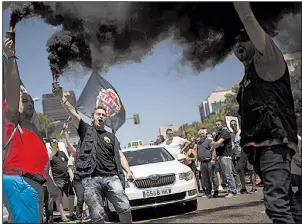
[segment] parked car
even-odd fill
[[[184,204],[188,211],[193,211],[197,210],[197,201],[198,195],[197,184],[194,173],[192,171],[189,167],[181,163],[179,160],[184,160],[185,156],[181,155],[177,158],[175,158],[162,146],[142,146],[144,147],[132,148],[123,150],[123,152],[128,161],[131,170],[134,174],[136,178],[134,182],[126,182],[126,193],[129,198],[132,210],[136,210],[145,208],[156,207],[171,204]],[[107,220],[110,221],[114,215],[115,210],[113,206],[110,202],[106,202],[106,212]]]

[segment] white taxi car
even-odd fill
[[[134,182],[126,182],[126,193],[129,198],[132,210],[136,210],[146,208],[178,203],[180,204],[184,203],[186,207],[186,211],[195,211],[197,208],[197,200],[198,196],[197,183],[194,174],[190,168],[178,161],[184,159],[183,154],[178,158],[174,158],[163,146],[144,146],[142,147],[127,149],[123,150],[123,152],[128,161],[131,170],[134,174],[136,178]],[[107,220],[110,220],[115,209],[111,203],[107,202],[106,210]]]

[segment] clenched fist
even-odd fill
[[[57,97],[61,100],[63,99],[64,95],[62,87],[58,86],[53,86],[52,90],[53,94],[53,95]]]
[[[16,56],[15,55],[15,48],[14,44],[12,40],[8,38],[4,38],[3,43],[3,49],[7,56],[8,57]]]

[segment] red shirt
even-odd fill
[[[49,160],[47,151],[46,147],[44,143],[37,134],[32,131],[22,128],[22,142],[18,129],[15,133],[10,142],[8,150],[5,156],[5,160],[3,166],[3,173],[7,175],[21,175],[25,173],[39,174],[44,176],[46,179],[46,170],[47,164]],[[5,125],[5,142],[7,142],[11,135],[14,129],[14,125],[7,122]],[[4,108],[6,106],[3,104]]]

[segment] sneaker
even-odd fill
[[[214,197],[210,194],[211,195],[207,195],[205,196],[209,199]]]
[[[219,186],[218,189],[219,191],[223,191],[224,190],[222,186]]]
[[[228,193],[225,197],[226,198],[230,198],[237,197],[237,194],[232,193]]]
[[[213,195],[214,199],[216,197],[218,197],[219,193],[219,191],[214,191]]]
[[[256,189],[251,189],[250,193],[251,191],[251,193],[255,193],[259,191]]]
[[[205,197],[205,194],[203,192],[199,192],[198,195],[198,197]]]
[[[240,194],[248,194],[248,191],[245,189],[241,189],[240,192]]]
[[[77,220],[77,218],[75,214],[73,214],[66,217],[69,219],[72,220]]]

